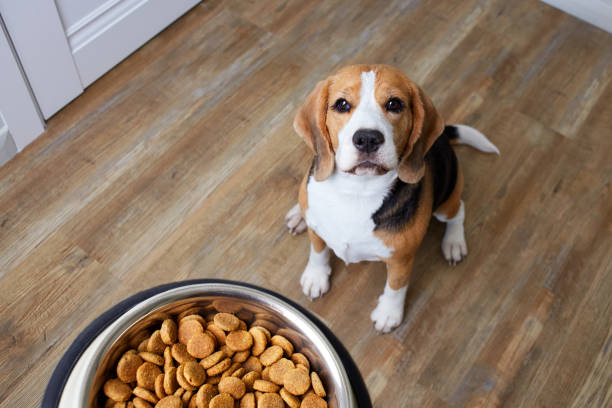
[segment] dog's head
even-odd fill
[[[335,170],[356,175],[382,175],[395,168],[401,180],[407,183],[417,183],[424,175],[425,155],[435,140],[443,132],[444,122],[430,100],[419,87],[395,68],[383,65],[357,65],[344,68],[325,80],[318,83],[296,115],[293,127],[315,153],[314,176],[317,181],[325,181]]]

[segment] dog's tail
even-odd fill
[[[490,153],[494,153],[500,155],[499,149],[483,134],[474,128],[464,125],[450,125],[445,127],[444,132],[448,137],[452,145],[453,144],[462,144],[471,146],[483,152]]]

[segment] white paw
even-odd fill
[[[448,225],[441,245],[443,254],[445,258],[453,267],[468,255],[467,246],[464,235],[463,226],[452,226]]]
[[[384,333],[388,333],[399,325],[404,317],[404,302],[398,302],[388,299],[384,294],[378,298],[378,304],[370,316],[377,331]]]
[[[328,265],[312,265],[310,262],[306,267],[301,277],[300,281],[303,293],[312,300],[321,296],[329,290],[329,276],[331,273],[331,267]]]
[[[285,221],[288,229],[291,234],[294,235],[300,234],[306,230],[306,222],[302,216],[299,204],[295,204],[287,213],[285,217]]]

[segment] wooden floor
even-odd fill
[[[361,370],[376,407],[611,407],[612,393],[612,36],[535,0],[395,1],[381,2],[212,0],[202,3],[86,90],[84,94],[50,120],[46,133],[0,171],[0,407],[37,407],[49,376],[64,351],[91,320],[118,301],[145,288],[175,280],[208,277],[239,279],[278,291],[319,314],[347,346]],[[341,66],[359,62],[394,64],[423,86],[449,123],[466,123],[484,131],[503,152],[499,158],[462,147],[457,149],[466,179],[466,234],[470,255],[454,269],[444,262],[440,248],[443,227],[434,221],[417,257],[403,324],[390,335],[376,335],[368,318],[385,283],[384,265],[376,262],[345,266],[336,260],[330,293],[311,303],[301,293],[298,280],[308,258],[309,238],[289,236],[282,216],[296,201],[299,182],[312,157],[290,126],[296,109],[314,84]]]

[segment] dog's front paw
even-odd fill
[[[468,255],[467,246],[464,235],[463,226],[456,226],[453,228],[447,225],[447,229],[443,238],[441,246],[444,257],[451,265],[455,265]]]
[[[328,265],[312,265],[309,263],[306,267],[301,277],[300,281],[303,293],[312,300],[321,296],[329,290],[329,276],[331,272],[331,267]]]
[[[384,294],[379,297],[378,304],[371,314],[371,319],[374,323],[376,330],[383,333],[388,333],[398,326],[402,322],[404,310],[404,306],[403,302],[396,302],[387,298]]]
[[[292,235],[296,235],[301,233],[305,231],[307,227],[304,219],[302,216],[299,204],[297,204],[289,210],[285,216],[285,220],[287,227],[289,231]]]

